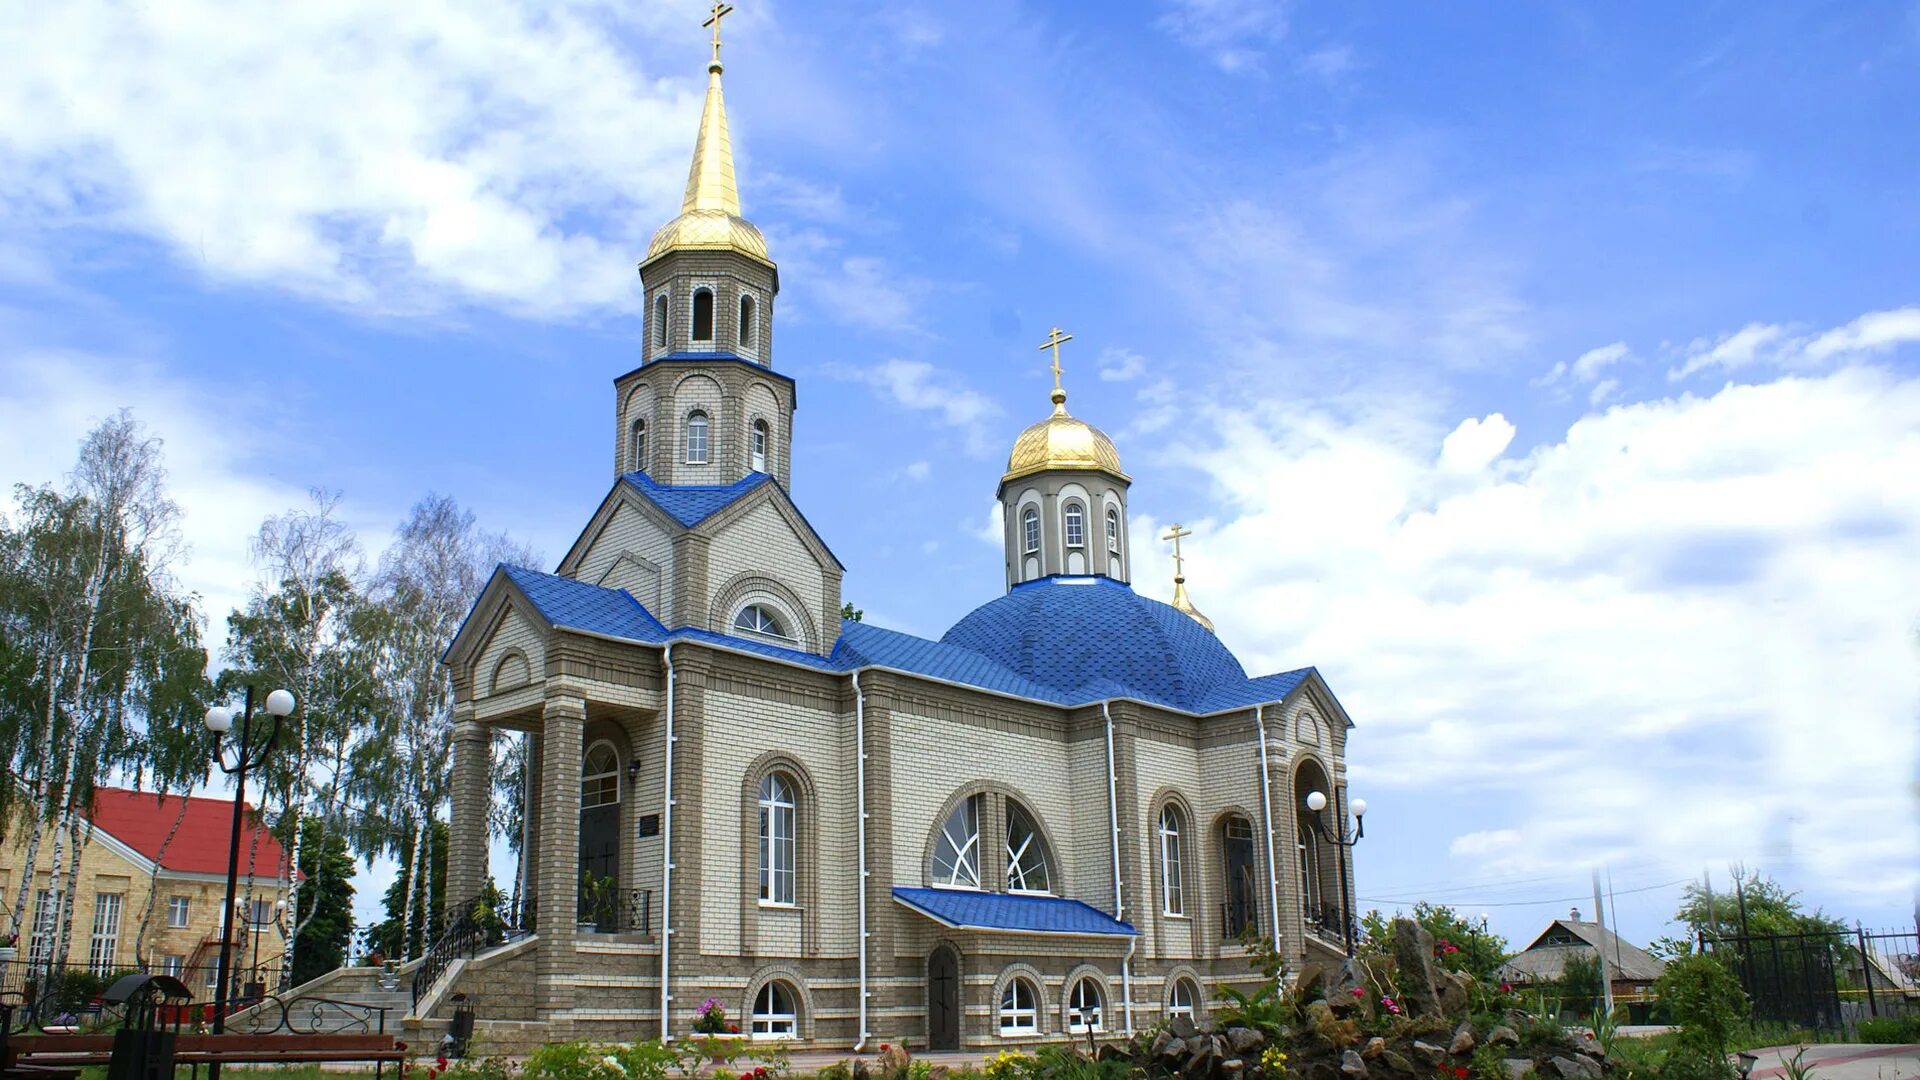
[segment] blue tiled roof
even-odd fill
[[[1082,585],[1053,579],[1024,585],[968,615],[939,642],[855,621],[843,621],[835,649],[826,657],[756,639],[687,626],[667,628],[627,592],[504,564],[499,569],[553,625],[648,644],[676,641],[702,642],[830,672],[844,672],[867,666],[883,667],[1060,706],[1086,705],[1109,699],[1132,698],[1192,713],[1214,713],[1282,700],[1314,671],[1308,668],[1251,679],[1213,635],[1167,605],[1138,596],[1125,584],[1107,581]]]
[[[665,629],[644,607],[628,593],[519,567],[502,565],[498,571],[512,581],[549,622],[556,626],[645,642],[660,642],[666,639]]]
[[[709,363],[717,361],[738,363],[750,366],[766,377],[791,384],[795,382],[792,377],[776,371],[765,364],[730,352],[720,351],[697,352],[693,351],[680,351],[653,358],[641,366],[665,362],[698,362]],[[616,378],[616,382],[641,369],[637,368]]]
[[[1216,636],[1171,606],[1136,594],[1128,585],[1106,577],[1046,579],[1025,583],[965,616],[944,635],[941,642],[978,653],[1012,672],[1078,701],[1122,695],[1199,712],[1211,696],[1249,681],[1240,663]]]
[[[622,474],[621,480],[628,484],[684,526],[691,527],[773,479],[767,473],[751,473],[741,480],[729,485],[661,485],[642,471]]]
[[[991,931],[1128,937],[1137,934],[1133,927],[1083,902],[1059,897],[1031,896],[963,890],[895,886],[891,892],[898,902],[947,926]]]

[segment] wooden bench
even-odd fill
[[[408,1057],[407,1045],[391,1034],[251,1034],[241,1033],[203,1034],[181,1033],[175,1040],[175,1064],[194,1066],[217,1063],[280,1063],[375,1062],[377,1075],[383,1075],[385,1063],[404,1063]],[[71,1080],[82,1067],[110,1063],[113,1034],[16,1035],[6,1041],[4,1058],[0,1060],[0,1078],[7,1080]]]

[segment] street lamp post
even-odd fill
[[[237,896],[238,867],[247,772],[263,765],[276,744],[282,719],[293,712],[296,704],[293,694],[285,689],[274,690],[266,697],[265,710],[272,720],[266,739],[257,745],[251,740],[254,711],[253,687],[246,688],[243,711],[239,719],[235,762],[230,766],[219,754],[220,741],[234,726],[235,718],[231,709],[221,706],[209,707],[203,721],[215,737],[215,761],[221,771],[236,778],[230,839],[222,933],[216,972],[217,980],[212,1028],[215,1034],[222,1033],[231,987],[231,952]],[[219,1080],[219,1062],[209,1063],[209,1080]]]
[[[1342,910],[1341,915],[1343,939],[1347,955],[1352,956],[1355,949],[1353,926],[1354,920],[1350,902],[1347,868],[1347,851],[1364,838],[1364,817],[1367,807],[1364,799],[1351,800],[1354,829],[1349,835],[1344,812],[1340,817],[1338,831],[1329,833],[1322,816],[1328,804],[1328,796],[1317,790],[1309,793],[1304,803],[1314,816],[1309,819],[1320,839],[1337,847]]]

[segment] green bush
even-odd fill
[[[576,1041],[547,1044],[536,1049],[527,1059],[522,1069],[525,1080],[625,1080],[623,1071],[607,1048]]]
[[[1731,1067],[1726,1060],[1727,1049],[1748,1010],[1748,999],[1732,972],[1712,954],[1695,954],[1670,961],[1655,987],[1655,992],[1679,1026],[1673,1051],[1662,1065],[1662,1075],[1670,1080],[1713,1080],[1731,1075]]]
[[[1873,1044],[1899,1044],[1920,1042],[1920,1017],[1901,1018],[1877,1018],[1861,1020],[1856,1024],[1855,1035],[1858,1042]]]

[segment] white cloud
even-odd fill
[[[1100,379],[1104,381],[1121,382],[1134,380],[1146,372],[1147,365],[1146,358],[1131,350],[1118,347],[1108,347],[1102,350],[1097,362]]]
[[[962,384],[952,373],[924,361],[892,358],[868,368],[833,363],[822,367],[822,371],[830,377],[867,384],[902,408],[931,413],[939,422],[960,432],[966,441],[970,453],[985,454],[988,444],[983,421],[999,414],[1000,407],[984,395]]]
[[[1484,419],[1467,418],[1442,441],[1439,461],[1442,472],[1471,473],[1485,468],[1505,451],[1516,433],[1516,428],[1499,413],[1493,413]]]
[[[1687,868],[1795,844],[1806,871],[1883,902],[1911,894],[1920,862],[1911,813],[1911,766],[1916,757],[1913,630],[1920,615],[1920,487],[1901,480],[1920,473],[1920,377],[1860,362],[1830,371],[1610,407],[1494,470],[1460,471],[1493,460],[1511,437],[1491,418],[1445,427],[1253,404],[1223,417],[1219,445],[1187,448],[1221,497],[1221,520],[1189,554],[1195,598],[1253,670],[1318,664],[1356,719],[1355,782],[1494,806],[1454,850],[1500,868],[1566,870],[1609,859],[1664,860]],[[1835,752],[1834,724],[1869,755]]]
[[[1287,24],[1282,4],[1274,0],[1171,0],[1159,21],[1159,26],[1184,44],[1210,54],[1218,66],[1229,72],[1258,70],[1263,49],[1284,36]]]
[[[917,460],[904,467],[903,474],[907,479],[917,482],[925,481],[931,474],[931,464],[924,460]]]
[[[1713,369],[1732,371],[1756,365],[1768,365],[1788,370],[1813,368],[1860,356],[1869,356],[1906,344],[1920,342],[1920,307],[1907,307],[1866,313],[1845,325],[1815,334],[1782,325],[1753,323],[1734,333],[1710,340],[1695,340],[1684,349],[1679,364],[1669,371],[1669,378],[1676,381]]]
[[[972,523],[963,522],[961,528],[964,533],[981,542],[995,548],[1002,548],[1005,542],[1004,505],[996,500],[990,504],[984,517]]]
[[[1302,71],[1329,82],[1335,82],[1359,66],[1351,48],[1344,45],[1321,47],[1301,57],[1296,66]]]
[[[214,279],[262,283],[361,308],[387,311],[475,302],[538,315],[625,304],[633,289],[631,266],[651,227],[670,213],[683,180],[702,88],[697,69],[671,81],[647,77],[617,39],[612,23],[657,18],[587,3],[545,7],[495,0],[456,5],[394,5],[364,1],[240,7],[203,0],[132,6],[77,0],[71,3],[11,5],[0,20],[0,130],[0,194],[20,218],[8,228],[100,228],[141,234]]]

